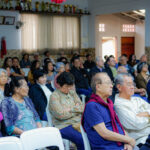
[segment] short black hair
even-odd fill
[[[67,85],[73,85],[75,81],[74,77],[71,73],[67,72],[64,72],[60,74],[57,78],[57,82],[61,87],[66,84]]]
[[[87,59],[90,55],[91,57],[91,54],[87,54],[86,57]]]
[[[44,52],[45,57],[47,54],[48,53],[50,52],[48,50]]]
[[[19,63],[19,58],[18,57],[14,57],[13,56],[12,61],[15,59],[18,60]]]
[[[74,63],[75,60],[80,58],[78,57],[80,56],[74,56],[73,58],[72,56],[71,63]]]
[[[43,70],[39,69],[37,70],[35,70],[33,74],[34,80],[36,81],[41,77],[45,75],[45,72]]]

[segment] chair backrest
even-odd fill
[[[22,144],[24,148],[24,150],[33,150],[42,148],[50,146],[55,146],[59,147],[59,150],[64,150],[64,147],[61,135],[59,131],[59,129],[52,127],[46,127],[44,128],[39,128],[23,132],[20,137]]]
[[[10,136],[11,137],[4,137],[0,138],[0,150],[23,150],[23,147],[19,138]]]
[[[81,124],[80,128],[83,140],[84,144],[84,146],[85,150],[91,150],[90,144],[86,133],[85,132]]]

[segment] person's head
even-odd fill
[[[31,72],[33,73],[35,70],[40,68],[40,62],[38,60],[34,60],[31,65]]]
[[[104,56],[105,62],[108,58],[108,55],[106,55]]]
[[[60,87],[59,88],[60,91],[66,94],[68,94],[68,93],[73,87],[75,81],[74,77],[71,73],[67,72],[64,72],[60,74],[57,78],[57,83],[58,83]]]
[[[47,62],[51,61],[50,58],[45,58],[44,61],[44,66]]]
[[[12,58],[10,57],[6,57],[4,61],[3,68],[7,69],[6,68],[7,66],[12,67]]]
[[[125,99],[130,99],[130,98],[134,93],[134,84],[133,79],[131,75],[127,73],[122,73],[117,75],[115,80],[115,84],[119,92],[120,97],[127,98]]]
[[[128,73],[128,72],[125,66],[119,66],[117,70],[117,72],[118,74],[123,73]]]
[[[6,69],[8,77],[10,77],[11,73],[11,67],[8,66],[4,69]]]
[[[148,69],[148,67],[147,63],[143,62],[142,62],[138,64],[137,68],[137,72],[140,73],[142,72],[147,73]]]
[[[12,95],[16,95],[14,94],[21,96],[22,98],[28,96],[29,87],[28,86],[26,80],[22,77],[13,77],[10,83],[11,91]]]
[[[8,78],[7,71],[5,69],[1,69],[0,67],[0,86],[5,86],[6,82],[7,84]]]
[[[145,54],[141,56],[140,61],[141,62],[145,62],[146,64],[147,60],[147,55]]]
[[[128,60],[127,56],[126,55],[122,55],[120,58],[120,61],[121,65],[126,65]]]
[[[39,60],[39,53],[36,52],[36,54],[35,52],[33,58],[34,56],[34,60]]]
[[[136,61],[136,55],[135,54],[131,54],[129,57],[129,61],[132,62],[132,61]]]
[[[59,73],[61,73],[65,71],[65,67],[64,63],[60,62],[57,62],[56,65],[56,71]]]
[[[45,51],[44,54],[45,57],[50,57],[50,52],[49,51]]]
[[[49,61],[45,63],[44,69],[46,73],[51,72],[55,71],[54,70],[54,67],[52,62],[50,61]]]
[[[86,57],[86,58],[88,61],[92,61],[92,57],[91,54],[87,54]]]
[[[13,57],[12,60],[12,64],[14,67],[18,67],[19,65],[19,58],[17,57]]]
[[[46,75],[44,72],[45,71],[39,70],[35,70],[33,75],[34,77],[34,81],[35,79],[36,83],[38,83],[42,85],[45,85],[47,80]]]
[[[29,54],[25,53],[25,55],[24,53],[22,59],[25,60],[29,60]]]
[[[74,67],[79,68],[80,67],[80,63],[81,63],[79,58],[80,57],[77,56],[73,57],[71,61]]]
[[[66,57],[60,57],[58,60],[58,62],[63,62],[65,65],[68,61]]]
[[[113,87],[112,82],[109,77],[106,73],[99,73],[95,74],[92,78],[91,83],[91,87],[93,91],[93,93],[94,93],[98,95],[102,96],[102,98],[108,98],[111,94],[112,96],[112,89]]]
[[[65,65],[65,70],[66,72],[70,72],[70,65],[68,61]]]
[[[97,56],[95,60],[96,64],[99,68],[102,68],[104,65],[104,63],[101,57],[99,56]]]
[[[110,67],[114,67],[116,64],[114,57],[110,56],[111,57],[108,57],[106,62]]]

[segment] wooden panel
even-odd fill
[[[134,37],[121,37],[121,54],[126,54],[128,57],[132,54],[134,54]]]

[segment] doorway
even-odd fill
[[[135,45],[134,41],[135,41],[134,37],[121,37],[121,54],[126,54],[128,57],[128,59],[130,55],[133,54],[134,54],[134,45]]]
[[[115,37],[102,37],[102,57],[103,59],[106,54],[108,56],[113,55],[116,59],[117,57],[117,38]]]

